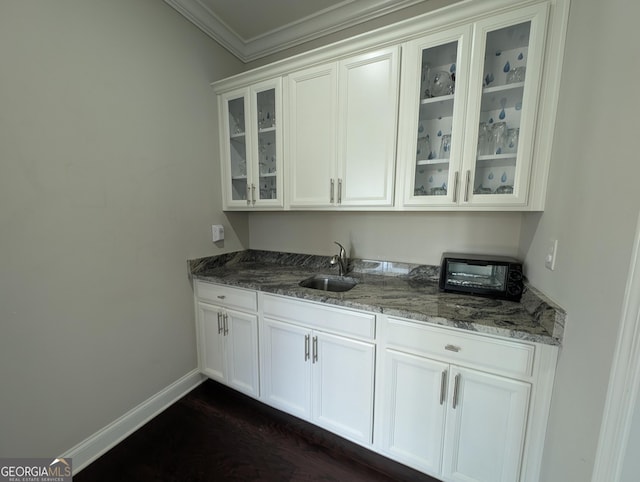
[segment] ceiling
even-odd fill
[[[207,34],[245,63],[341,30],[426,0],[164,0]]]

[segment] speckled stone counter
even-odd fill
[[[299,281],[316,274],[337,274],[337,268],[329,264],[329,257],[253,250],[249,250],[188,261],[189,273],[193,278],[218,283],[367,311],[381,313],[439,325],[553,345],[561,345],[566,313],[532,287],[527,285],[520,303],[472,296],[440,292],[438,288],[439,267],[382,261],[351,260],[349,276],[358,280],[358,284],[350,291],[339,293],[299,287]]]

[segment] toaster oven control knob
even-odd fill
[[[522,292],[522,288],[520,284],[512,282],[508,282],[506,287],[507,289],[507,293],[511,296],[517,296],[521,294]]]
[[[523,277],[521,272],[517,271],[509,271],[509,277],[510,281],[514,281],[516,282],[521,281]]]

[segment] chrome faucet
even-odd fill
[[[343,276],[347,273],[348,269],[348,260],[345,248],[338,242],[334,241],[334,243],[338,245],[340,249],[339,254],[335,255],[331,258],[330,263],[332,265],[338,264],[339,272],[339,276]]]

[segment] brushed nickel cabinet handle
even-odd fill
[[[467,202],[468,202],[469,196],[469,190],[470,174],[470,170],[467,170],[466,174],[465,191],[464,201]]]
[[[334,194],[335,182],[333,178],[331,179],[330,180],[330,203],[334,204]]]
[[[312,362],[315,363],[318,361],[318,337],[316,336],[314,337],[313,338],[313,358]]]
[[[305,355],[304,359],[305,361],[309,360],[310,356],[310,335],[305,335]]]
[[[249,184],[247,184],[247,205],[251,205],[251,188]]]
[[[222,326],[221,317],[222,313],[220,312],[217,313],[218,330],[218,334],[221,334],[222,332]]]
[[[457,203],[458,191],[459,171],[456,171],[454,175],[454,179],[453,198],[453,202],[456,203]]]
[[[446,381],[447,375],[447,370],[443,370],[441,376],[441,384],[440,401],[440,405],[443,405],[445,400]]]
[[[338,179],[338,204],[341,204],[342,202],[342,179]]]
[[[225,313],[223,317],[224,323],[224,335],[227,336],[228,334],[228,314]]]
[[[255,189],[255,184],[251,184],[252,196],[252,204],[254,205],[256,204]]]
[[[457,409],[456,408],[458,404],[459,389],[460,379],[460,374],[456,374],[454,382],[454,390],[452,406],[453,409]]]
[[[445,346],[445,350],[451,351],[454,352],[458,352],[462,349],[460,347],[455,345],[448,344]]]

